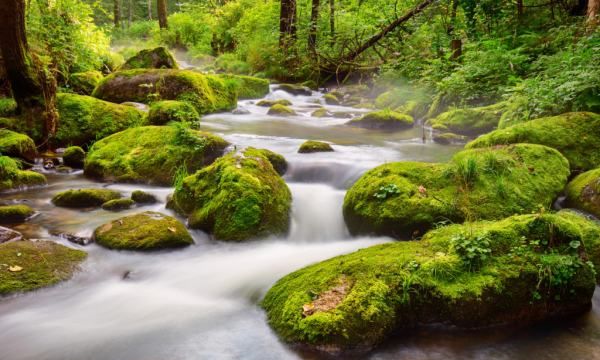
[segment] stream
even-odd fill
[[[149,210],[175,215],[164,207],[165,198],[173,189],[127,184],[103,184],[86,179],[81,172],[67,174],[47,173],[49,185],[43,188],[0,195],[0,201],[25,202],[39,212],[33,219],[14,228],[30,238],[49,239],[88,252],[88,258],[74,278],[56,286],[0,300],[0,360],[76,360],[293,359],[320,359],[323,355],[298,352],[281,343],[269,327],[258,303],[271,285],[281,277],[304,266],[341,254],[392,240],[387,238],[349,237],[341,212],[345,190],[365,171],[385,162],[408,160],[433,162],[448,160],[460,147],[439,145],[422,141],[422,127],[395,133],[385,133],[343,126],[347,119],[310,117],[324,94],[314,91],[312,96],[294,96],[272,87],[267,99],[289,99],[298,115],[284,118],[266,115],[268,108],[256,106],[257,100],[240,101],[236,111],[203,116],[201,129],[216,133],[238,147],[252,146],[269,149],[285,156],[290,166],[285,178],[293,195],[292,225],[288,236],[243,243],[216,242],[200,231],[190,231],[196,244],[183,250],[142,253],[111,251],[92,244],[82,247],[53,234],[64,233],[89,237],[97,226],[128,214]],[[594,309],[577,319],[523,329],[499,329],[471,332],[424,329],[394,337],[366,357],[372,359],[600,359],[600,315],[597,311],[600,297],[594,296]],[[59,191],[84,187],[105,187],[121,191],[125,196],[138,189],[155,194],[161,203],[116,213],[101,210],[83,211],[54,207],[49,200]],[[297,154],[298,146],[307,139],[332,142],[335,153]],[[366,111],[339,106],[326,106],[331,110],[358,113]]]

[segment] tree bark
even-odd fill
[[[114,26],[115,28],[119,28],[120,26],[121,17],[120,4],[120,0],[114,0],[113,16]]]
[[[329,0],[329,12],[330,10],[329,18],[330,32],[331,46],[335,45],[336,40],[335,25],[335,0]]]
[[[600,0],[589,0],[588,3],[587,14],[587,18],[588,24],[589,24],[595,27],[598,23],[599,21],[598,17],[600,12]]]
[[[280,47],[284,49],[288,49],[295,42],[297,34],[296,29],[296,0],[281,0],[280,21],[280,40],[279,38]]]
[[[128,28],[130,27],[133,20],[133,0],[128,0]]]
[[[157,0],[157,8],[159,24],[160,29],[166,29],[168,28],[167,15],[167,1],[165,0]]]
[[[312,0],[311,18],[308,39],[308,46],[309,52],[313,58],[317,58],[317,35],[319,14],[320,0]]]
[[[147,0],[148,19],[148,20],[152,20],[152,0]]]

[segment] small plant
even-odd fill
[[[477,179],[478,175],[478,166],[477,161],[473,158],[469,158],[465,160],[467,161],[462,160],[456,163],[455,174],[458,180],[465,189],[470,188],[474,184]]]
[[[480,234],[475,236],[463,233],[452,236],[451,243],[456,253],[461,259],[468,269],[470,271],[475,271],[479,269],[489,257],[491,253],[490,242],[486,234]]]
[[[174,186],[176,191],[181,191],[182,189],[183,183],[185,178],[189,176],[188,169],[187,171],[187,167],[185,164],[181,166],[175,171],[174,178]]]
[[[396,184],[386,184],[388,185],[381,186],[378,191],[374,194],[374,197],[378,199],[383,200],[394,195],[400,194],[400,191]]]

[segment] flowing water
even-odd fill
[[[285,178],[293,195],[292,227],[288,236],[238,244],[213,241],[201,231],[191,231],[196,244],[183,250],[148,253],[119,252],[104,249],[93,244],[82,247],[53,234],[66,233],[89,237],[94,228],[106,222],[131,213],[152,210],[173,214],[164,208],[165,198],[173,189],[144,186],[96,183],[84,178],[81,173],[67,174],[48,173],[49,185],[45,188],[1,195],[1,201],[29,203],[39,213],[26,224],[14,227],[28,237],[50,239],[88,252],[88,258],[73,279],[53,287],[0,300],[0,360],[40,360],[277,359],[317,359],[323,355],[296,352],[280,342],[268,326],[258,303],[270,286],[282,276],[311,263],[391,240],[386,238],[349,237],[341,213],[344,191],[366,170],[386,162],[405,160],[428,161],[447,161],[458,148],[423,142],[421,128],[390,134],[345,127],[346,119],[309,117],[322,95],[316,92],[311,96],[293,96],[275,89],[267,97],[271,99],[288,98],[299,115],[285,118],[266,116],[267,108],[255,106],[256,101],[240,101],[237,111],[204,116],[201,128],[219,134],[238,147],[252,146],[269,149],[285,156],[290,164]],[[481,332],[452,332],[429,329],[394,337],[376,351],[365,356],[374,359],[462,359],[466,358],[529,359],[595,358],[600,344],[600,314],[593,311],[570,322],[518,330],[499,329]],[[100,210],[82,211],[54,207],[50,202],[52,195],[61,190],[84,187],[109,187],[126,195],[139,188],[156,195],[162,203],[117,213]],[[297,154],[298,147],[306,138],[333,142],[334,153]],[[336,111],[349,111],[359,114],[362,110],[329,106]]]

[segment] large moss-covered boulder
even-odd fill
[[[78,94],[83,95],[91,95],[95,88],[104,77],[102,73],[98,71],[89,71],[85,72],[75,73],[69,76],[69,84],[72,91]]]
[[[108,201],[121,198],[122,195],[117,191],[108,189],[96,189],[91,188],[87,189],[78,189],[62,191],[54,195],[52,199],[53,204],[60,207],[75,208],[80,208],[99,207]]]
[[[568,184],[565,190],[567,196],[566,198],[568,206],[583,210],[600,218],[600,168],[598,168],[579,175]]]
[[[85,152],[81,147],[77,146],[71,146],[64,150],[63,157],[63,161],[64,165],[68,166],[68,167],[81,169],[84,165],[85,157],[86,156]]]
[[[468,150],[457,153],[448,164],[401,162],[385,164],[368,171],[346,193],[343,210],[347,226],[353,234],[370,234],[387,235],[399,238],[410,238],[412,234],[420,234],[438,223],[450,221],[461,222],[470,219],[500,219],[514,214],[527,213],[552,206],[553,201],[565,186],[569,173],[568,161],[556,150],[540,145],[520,144],[502,147]]]
[[[184,247],[193,244],[193,240],[184,225],[174,218],[157,212],[150,211],[124,217],[98,227],[94,232],[94,238],[95,242],[102,246],[112,249],[121,250],[155,250]]]
[[[461,135],[477,135],[486,133],[495,129],[498,125],[499,120],[505,108],[505,103],[500,103],[489,106],[473,108],[457,109],[453,109],[443,113],[432,119],[427,122],[434,130],[441,132],[449,132]]]
[[[184,179],[183,183],[176,189],[170,206],[188,217],[188,225],[211,233],[219,240],[241,241],[271,235],[282,235],[288,231],[290,219],[291,193],[283,180],[275,170],[268,158],[257,153],[244,152],[237,154],[229,154],[219,159],[209,166]]]
[[[172,121],[186,123],[195,126],[199,126],[201,117],[193,106],[186,102],[170,100],[166,100],[153,103],[150,107],[148,115],[148,123],[151,125],[164,125]]]
[[[98,179],[122,182],[143,183],[162,185],[171,185],[177,171],[183,169],[189,173],[193,172],[212,162],[221,155],[228,144],[225,140],[209,133],[192,130],[176,123],[172,126],[149,126],[133,128],[110,136],[97,142],[91,147],[85,162],[84,175]]]
[[[375,246],[309,266],[284,277],[269,290],[261,304],[266,310],[269,323],[284,341],[326,351],[368,350],[394,331],[408,330],[418,326],[441,324],[463,328],[474,328],[498,325],[523,325],[536,321],[588,311],[595,287],[594,268],[588,260],[585,249],[597,243],[600,228],[582,217],[560,213],[556,214],[515,216],[496,222],[480,222],[443,227],[428,233],[419,241],[389,243]],[[597,232],[581,232],[580,227],[595,227]]]
[[[71,278],[78,266],[88,256],[85,252],[77,250],[49,241],[14,241],[0,244],[0,295],[4,295],[21,292],[25,292],[52,285]]]
[[[237,85],[234,81],[221,78],[215,75],[206,75],[187,70],[173,70],[157,69],[153,70],[137,69],[116,72],[108,76],[98,85],[93,94],[97,98],[117,103],[130,102],[150,103],[159,100],[175,100],[189,102],[201,114],[219,111],[231,110],[237,106]]]
[[[27,187],[45,185],[46,183],[46,179],[44,175],[33,171],[21,170],[20,165],[12,158],[5,156],[0,156],[0,191],[18,189]]]
[[[568,113],[562,115],[532,120],[528,122],[497,130],[482,136],[468,144],[466,148],[477,148],[516,143],[528,143],[545,145],[557,149],[568,159],[572,170],[590,170],[600,166],[600,114],[584,112]]]
[[[393,131],[394,130],[399,130],[411,128],[414,124],[414,120],[412,116],[389,110],[383,110],[379,111],[371,112],[357,119],[353,119],[347,123],[348,125],[358,127],[369,129]]]
[[[153,49],[146,49],[142,50],[127,60],[120,68],[120,70],[141,69],[178,69],[177,63],[173,55],[164,47],[157,47]]]
[[[15,223],[24,222],[28,218],[32,216],[35,212],[32,208],[26,205],[22,204],[17,204],[11,205],[0,206],[0,223]]]
[[[219,74],[218,77],[230,83],[234,86],[238,99],[255,99],[265,97],[269,92],[269,80],[250,76],[243,75],[223,74]]]
[[[0,154],[8,156],[21,158],[29,161],[33,161],[37,153],[36,146],[34,142],[29,136],[5,129],[0,129]]]

